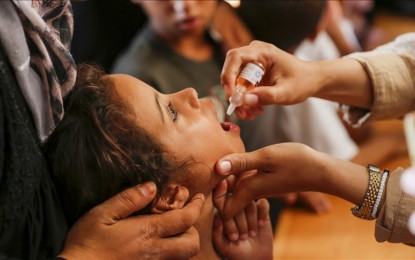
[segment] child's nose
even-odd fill
[[[198,94],[196,90],[192,88],[187,88],[180,92],[183,92],[183,95],[188,103],[189,103],[191,107],[195,108],[199,108],[200,107],[200,103],[198,98]]]

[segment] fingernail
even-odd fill
[[[259,220],[258,222],[258,226],[263,227],[265,225],[265,221],[263,220]]]
[[[258,96],[255,94],[246,94],[245,97],[245,103],[250,106],[253,106],[258,104]]]
[[[249,236],[251,237],[255,237],[256,235],[256,231],[251,230],[250,232],[249,230]]]
[[[140,191],[142,195],[147,197],[148,196],[156,191],[156,187],[154,183],[152,182],[146,182],[148,183],[141,184],[137,186],[138,190]]]
[[[219,164],[220,172],[218,173],[224,174],[228,173],[231,169],[231,163],[228,161],[221,161]]]

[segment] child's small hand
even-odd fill
[[[257,229],[257,210],[254,202],[252,201],[246,205],[244,209],[243,209],[231,219],[225,221],[224,226],[224,231],[228,238],[232,241],[236,241],[240,239],[244,240],[248,238],[248,235],[255,236]],[[229,176],[226,180],[222,181],[216,188],[213,195],[214,197],[214,202],[215,206],[218,211],[219,215],[221,215],[225,206],[226,199],[227,193],[232,192],[235,184],[235,176]]]
[[[228,183],[224,181],[215,189],[214,198],[215,205],[219,211],[215,218],[213,233],[213,241],[218,252],[223,256],[229,259],[272,259],[273,234],[271,224],[269,217],[269,204],[267,200],[262,199],[255,202],[253,201],[249,204],[238,214],[233,218],[224,223],[219,215],[223,209],[226,194],[228,190]]]

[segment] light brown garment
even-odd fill
[[[415,211],[415,199],[402,191],[399,181],[403,172],[403,168],[397,168],[391,175],[388,180],[386,191],[386,200],[380,210],[375,229],[375,237],[378,242],[382,242],[386,241],[396,243],[405,243],[415,245],[415,236],[410,233],[407,225],[410,214]]]
[[[370,52],[362,53],[356,53],[346,57],[358,60],[367,71],[372,83],[374,92],[374,102],[371,110],[364,110],[352,107],[348,108],[348,118],[351,124],[360,125],[368,120],[401,117],[409,111],[415,110],[415,32],[398,37],[395,41],[381,47]],[[397,168],[388,179],[385,202],[381,207],[379,216],[376,222],[375,235],[377,241],[381,242],[385,241],[397,243],[405,243],[415,245],[415,236],[409,232],[407,225],[410,214],[415,211],[415,199],[402,191],[399,181],[403,172],[403,168]]]

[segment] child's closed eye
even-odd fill
[[[179,113],[176,108],[175,108],[171,102],[170,101],[168,105],[169,111],[170,116],[174,123],[176,121],[179,115]]]

